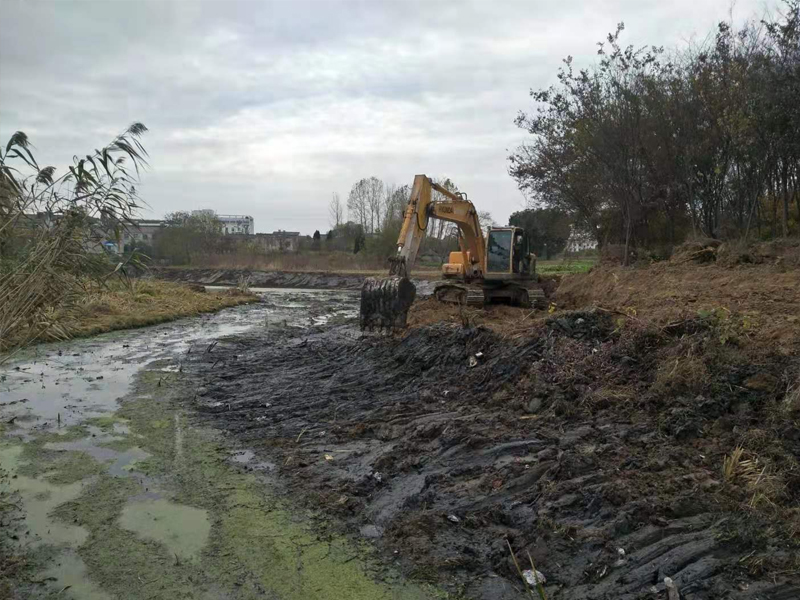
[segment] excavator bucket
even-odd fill
[[[407,313],[415,298],[416,289],[413,283],[406,277],[393,276],[386,278],[367,278],[364,282],[361,289],[360,326],[362,330],[375,328],[392,330],[402,328],[406,326]]]

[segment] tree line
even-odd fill
[[[778,17],[748,21],[738,29],[723,21],[706,43],[668,51],[661,47],[622,46],[623,23],[599,45],[597,65],[577,70],[569,56],[558,73],[558,83],[546,89],[530,90],[536,108],[519,114],[515,123],[531,137],[509,156],[509,172],[533,205],[566,213],[572,222],[596,234],[599,244],[616,243],[631,247],[672,246],[693,235],[720,238],[786,236],[800,231],[800,0],[789,0]]]
[[[352,186],[346,200],[342,200],[338,193],[334,193],[329,203],[329,220],[331,230],[326,237],[326,247],[341,250],[352,248],[354,252],[364,251],[378,255],[388,255],[394,253],[406,206],[410,198],[411,186],[386,183],[375,176],[359,179]],[[435,256],[441,261],[445,260],[450,251],[457,249],[457,228],[454,224],[437,220],[431,220],[422,247],[422,253]],[[460,191],[457,185],[448,178],[434,180],[440,185],[453,193]],[[494,223],[489,211],[479,211],[479,217],[486,228]],[[442,195],[434,189],[433,194],[434,201],[443,199]]]

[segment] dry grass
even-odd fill
[[[78,318],[71,323],[72,336],[85,336],[108,331],[138,327],[160,323],[183,317],[196,315],[256,301],[258,296],[235,289],[220,291],[215,293],[201,292],[196,286],[153,280],[135,280],[129,290],[120,285],[114,285],[108,290],[100,290],[88,295],[78,303]]]
[[[740,445],[732,451],[730,455],[726,455],[723,462],[723,477],[725,481],[732,482],[739,469],[739,467],[744,450]]]
[[[721,325],[737,327],[738,333],[759,338],[757,342],[772,346],[781,354],[790,355],[800,340],[800,315],[797,298],[800,293],[800,270],[782,271],[774,265],[746,265],[733,268],[724,268],[712,263],[711,265],[658,263],[645,268],[610,267],[593,270],[587,274],[569,275],[563,278],[553,300],[561,308],[580,308],[593,305],[600,305],[624,312],[634,312],[641,320],[661,326],[706,314],[734,314],[734,319],[723,319]]]
[[[653,387],[653,391],[660,394],[682,394],[693,395],[701,392],[707,384],[710,375],[706,366],[701,358],[697,356],[688,355],[684,356],[669,357],[659,365]]]
[[[738,446],[731,453],[724,458],[722,471],[724,482],[740,486],[749,496],[748,507],[754,508],[762,503],[773,508],[780,499],[784,488],[782,478],[775,473],[768,461],[751,452],[745,452],[744,447]]]
[[[115,330],[133,328],[160,323],[256,301],[258,296],[237,289],[208,293],[195,286],[156,280],[133,280],[127,285],[116,281],[105,287],[92,286],[86,289],[85,293],[76,299],[68,311],[54,310],[50,318],[60,326],[55,329],[47,327],[37,341],[49,341],[63,338],[62,331],[69,337],[82,337]],[[22,339],[29,337],[29,332],[21,331],[16,333]],[[2,340],[9,347],[13,347],[15,339]]]

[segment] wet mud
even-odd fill
[[[401,336],[361,335],[356,291],[279,289],[264,292],[262,302],[172,324],[62,344],[43,345],[3,367],[0,376],[0,501],[18,509],[1,513],[0,534],[28,557],[27,577],[17,576],[12,598],[252,598],[307,599],[438,598],[496,600],[529,598],[514,565],[508,545],[525,566],[530,553],[551,600],[669,599],[664,578],[674,581],[684,600],[741,599],[788,600],[800,597],[797,502],[800,497],[800,437],[787,379],[800,371],[797,351],[748,353],[731,341],[731,322],[696,318],[653,329],[615,312],[590,310],[537,316],[501,311],[510,324],[525,319],[526,329],[474,327],[464,322],[417,325]],[[727,460],[742,447],[741,461],[731,468]]]
[[[660,358],[685,341],[686,331],[650,330],[606,313],[585,310],[544,318],[524,336],[506,336],[481,328],[440,325],[419,327],[400,337],[359,336],[353,323],[299,331],[259,331],[219,342],[212,355],[196,355],[183,366],[194,378],[193,408],[253,453],[253,460],[272,464],[288,494],[336,519],[350,536],[371,541],[391,561],[417,580],[435,582],[459,597],[497,600],[527,598],[507,545],[526,563],[528,553],[545,576],[548,598],[563,600],[668,598],[664,578],[671,578],[685,600],[730,598],[788,600],[800,597],[797,532],[792,523],[800,486],[794,467],[800,454],[800,436],[790,422],[772,418],[782,398],[774,387],[749,385],[756,372],[770,382],[797,368],[797,357],[774,355],[757,364],[735,364],[727,353],[707,364],[700,395],[682,388],[664,389]],[[789,466],[781,488],[764,503],[746,480],[723,476],[723,460],[750,434],[769,421],[762,452]]]
[[[343,274],[319,272],[261,271],[245,269],[206,269],[154,268],[151,273],[159,279],[212,286],[237,286],[241,281],[246,280],[251,289],[262,290],[273,288],[347,290],[360,290],[368,276],[356,274]],[[428,296],[433,293],[434,282],[426,280],[412,280],[417,289],[417,295]]]
[[[154,275],[160,279],[206,285],[237,286],[244,277],[251,287],[264,288],[347,289],[354,290],[360,288],[366,277],[359,275],[344,275],[328,273],[313,273],[274,271],[260,271],[245,269],[189,269],[163,268],[153,270]]]
[[[419,600],[446,597],[429,586],[411,583],[377,561],[370,548],[335,534],[318,514],[311,513],[282,498],[272,480],[273,465],[226,441],[219,432],[198,422],[185,395],[194,385],[184,366],[193,354],[213,355],[219,338],[249,331],[301,331],[355,318],[357,294],[333,291],[305,292],[278,290],[265,293],[260,303],[157,327],[104,335],[83,341],[43,345],[3,366],[0,438],[0,597],[19,599],[57,598],[84,600],[201,598],[205,600],[262,598],[291,599]]]

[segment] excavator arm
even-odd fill
[[[451,252],[449,264],[444,265],[445,275],[462,275],[467,280],[481,276],[485,265],[485,241],[475,206],[463,195],[452,192],[433,182],[426,175],[416,175],[409,200],[404,213],[404,219],[398,238],[396,254],[390,258],[390,277],[381,279],[369,277],[362,286],[360,321],[361,329],[376,327],[393,329],[405,326],[407,313],[415,297],[416,289],[407,277],[413,267],[430,218],[434,218],[455,223],[459,230],[459,252]],[[433,189],[443,195],[444,200],[433,200]]]
[[[478,276],[483,271],[485,248],[485,243],[477,212],[473,204],[462,194],[453,192],[431,181],[426,175],[416,175],[414,181],[410,198],[405,210],[403,223],[398,238],[396,255],[391,258],[390,275],[406,276],[415,263],[418,251],[431,217],[456,224],[459,230],[459,238],[460,256],[455,260],[452,252],[450,263],[453,269],[464,269],[463,275],[468,279]],[[433,200],[432,189],[445,196],[445,200]]]

